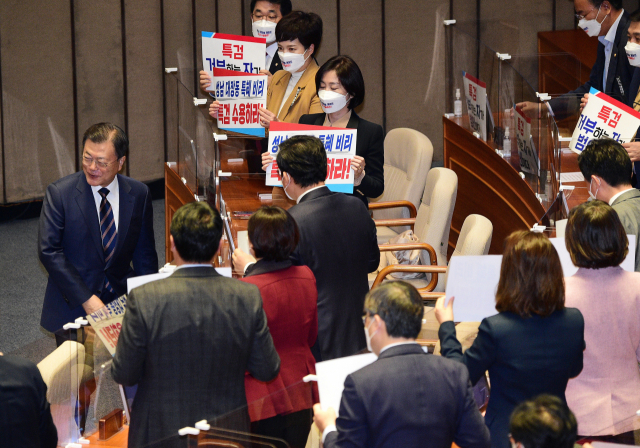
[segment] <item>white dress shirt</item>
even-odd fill
[[[629,187],[628,189],[620,192],[611,197],[609,201],[609,205],[611,206],[617,198],[628,191],[633,189],[633,187]]]
[[[304,192],[298,197],[296,202],[299,204],[302,197],[309,193],[310,192],[326,186],[327,185],[322,185],[315,187],[308,190]]]
[[[113,181],[106,187],[109,191],[107,198],[112,207],[116,229],[117,233],[119,222],[119,191],[118,176],[116,175]],[[102,200],[102,196],[97,192],[104,187],[100,186],[91,186],[96,206],[97,214],[98,218],[98,222],[100,222],[100,204]]]
[[[292,73],[283,98],[282,102],[278,111],[277,115],[279,115],[286,103],[287,111],[290,106],[292,104],[288,102],[288,99],[292,92],[293,92],[294,88],[302,76],[304,72],[305,71],[299,72]]]
[[[605,48],[605,63],[603,81],[602,91],[606,93],[607,76],[608,74],[611,56],[616,35],[618,26],[621,18],[624,12],[623,8],[618,17],[609,30],[605,36],[601,36],[598,38],[599,42],[603,44]],[[620,55],[625,57],[626,57],[626,53],[625,55]]]

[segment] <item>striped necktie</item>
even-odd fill
[[[114,216],[112,207],[107,198],[109,191],[107,188],[101,188],[98,192],[102,198],[100,205],[99,216],[100,214],[100,225],[103,248],[105,256],[105,263],[109,262],[113,255],[115,250],[117,235]],[[113,293],[115,292],[107,279],[105,277],[105,288]]]

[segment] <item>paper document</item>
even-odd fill
[[[581,172],[571,172],[567,173],[561,173],[560,176],[560,183],[575,182],[585,181],[584,177]]]
[[[173,271],[171,272],[164,272],[134,277],[127,279],[127,294],[131,293],[131,290],[135,288],[143,285],[150,282],[166,278],[171,275]],[[232,271],[231,267],[215,267],[216,270],[220,275],[231,278],[232,276]]]
[[[449,265],[446,290],[446,304],[451,297],[455,297],[454,306],[454,321],[459,322],[478,322],[487,317],[497,314],[495,307],[495,294],[499,279],[502,255],[482,255],[478,256],[456,256],[451,258]]]
[[[318,378],[318,386],[320,402],[323,409],[327,409],[332,406],[338,415],[340,403],[345,380],[348,375],[372,363],[377,360],[376,354],[371,353],[356,355],[320,362],[316,364],[316,374]]]
[[[566,246],[564,237],[559,237],[555,238],[549,238],[558,253],[562,265],[564,277],[569,277],[575,274],[578,269],[573,263]],[[629,242],[629,251],[626,258],[623,261],[620,266],[625,270],[630,272],[634,272],[635,268],[636,236],[634,235],[627,235]]]

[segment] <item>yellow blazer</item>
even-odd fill
[[[321,113],[322,109],[316,91],[315,76],[319,68],[316,62],[312,60],[287,99],[279,114],[278,113],[291,76],[291,74],[285,70],[280,70],[274,74],[267,92],[267,109],[275,114],[278,114],[279,121],[291,123],[298,123],[300,117],[306,114]],[[298,89],[301,90],[297,95]]]

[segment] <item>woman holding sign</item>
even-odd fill
[[[597,200],[579,205],[570,211],[566,229],[565,242],[573,263],[579,269],[573,276],[566,278],[566,303],[581,310],[584,316],[586,349],[584,353],[584,369],[579,376],[569,381],[566,392],[567,401],[578,421],[578,433],[583,436],[599,436],[598,440],[626,444],[634,444],[634,429],[640,429],[638,418],[632,418],[640,406],[640,372],[637,365],[640,360],[640,274],[623,270],[620,265],[629,252],[626,231],[615,210],[605,202]]]
[[[313,56],[321,41],[323,28],[322,20],[317,14],[298,11],[293,11],[281,19],[277,24],[275,33],[278,44],[278,52],[283,69],[274,74],[269,84],[267,92],[267,107],[259,109],[261,125],[268,129],[272,121],[279,121],[291,123],[297,123],[300,117],[305,114],[321,112],[320,102],[315,87],[315,75],[318,70],[318,66]],[[210,106],[209,112],[212,117],[217,118],[217,113],[220,105],[219,101],[213,101]]]
[[[381,126],[360,118],[353,109],[363,102],[365,93],[364,79],[358,65],[348,56],[337,55],[331,58],[321,66],[315,77],[316,90],[319,98],[323,113],[313,113],[300,117],[299,124],[357,129],[356,148],[356,154],[350,163],[355,176],[353,196],[359,197],[368,208],[368,198],[374,198],[380,196],[384,190],[384,133]],[[268,153],[263,153],[262,158],[263,168],[265,171],[274,158]]]
[[[491,393],[484,421],[490,429],[492,448],[509,448],[509,418],[516,405],[543,393],[551,393],[565,401],[565,391],[569,379],[578,375],[583,368],[584,332],[584,320],[579,310],[565,307],[565,293],[561,263],[555,248],[545,235],[528,231],[517,231],[507,237],[496,294],[496,307],[498,314],[482,320],[477,337],[470,348],[463,353],[455,331],[453,311],[453,296],[445,308],[443,297],[436,304],[436,317],[440,324],[439,335],[442,356],[465,363],[469,371],[470,380],[474,385],[488,369],[491,386]]]

